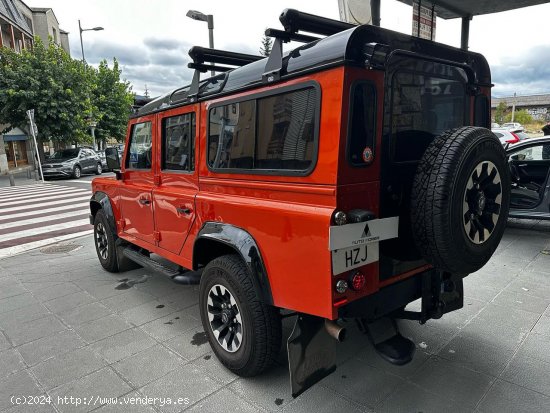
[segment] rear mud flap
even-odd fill
[[[336,370],[336,347],[337,341],[328,334],[325,325],[325,320],[322,318],[303,314],[299,314],[297,318],[294,328],[287,342],[291,388],[292,396],[296,397],[313,385]]]

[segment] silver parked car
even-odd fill
[[[509,216],[513,218],[541,219],[550,220],[550,135],[540,138],[532,138],[510,146],[506,149],[507,153],[512,180],[511,199]]]
[[[73,148],[71,149],[64,149],[57,151],[50,157],[47,160],[42,167],[44,178],[47,179],[53,177],[72,177],[78,179],[84,173],[92,173],[101,174],[103,169],[101,160],[98,155],[94,150],[87,148]]]

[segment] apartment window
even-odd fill
[[[232,103],[211,109],[209,116],[208,167],[217,170],[248,170],[254,173],[289,174],[295,173],[304,174],[311,170],[316,159],[319,97],[318,90],[314,86],[266,96],[260,96],[256,99]]]
[[[52,35],[54,42],[55,43],[57,44],[58,43],[58,39],[57,32],[55,28],[52,28]]]
[[[195,133],[195,113],[188,113],[163,119],[162,160],[162,169],[168,170],[187,171],[189,172],[194,171]]]

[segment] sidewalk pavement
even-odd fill
[[[70,241],[83,247],[73,252],[50,255],[38,250],[0,261],[0,411],[15,412],[89,411],[106,412],[176,412],[186,409],[191,412],[439,412],[550,412],[550,245],[550,223],[514,222],[510,224],[496,255],[482,270],[465,278],[465,308],[421,326],[411,321],[401,321],[402,332],[414,340],[417,350],[414,362],[402,367],[391,366],[378,357],[353,322],[347,322],[348,339],[338,347],[338,370],[297,398],[290,397],[286,355],[282,350],[278,365],[266,374],[253,378],[239,378],[221,366],[208,346],[199,318],[197,287],[176,285],[143,269],[120,274],[106,273],[98,264],[91,236]],[[9,399],[13,396],[42,396],[45,403],[50,396],[52,403],[38,406],[14,405]],[[118,403],[130,402],[129,397],[151,397],[149,406],[111,405],[119,395]],[[288,336],[293,319],[285,319],[284,331]],[[168,404],[166,398],[181,399],[179,405]],[[137,282],[131,287],[124,283],[125,278]]]
[[[28,185],[37,183],[34,177],[34,171],[31,171],[31,179],[27,179],[27,171],[19,172],[13,174],[15,181],[15,186]],[[5,187],[9,187],[10,183],[9,174],[0,175],[0,188]]]

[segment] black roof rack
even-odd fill
[[[330,36],[357,26],[355,25],[303,12],[293,9],[285,9],[281,14],[279,19],[285,30],[267,29],[264,35],[275,38],[271,53],[265,67],[263,78],[264,82],[272,82],[280,78],[283,65],[283,57],[282,44],[293,41],[308,43],[320,40],[320,38],[297,33],[303,31],[324,36]]]
[[[197,95],[199,91],[200,73],[211,71],[226,72],[232,70],[236,67],[240,67],[264,58],[263,56],[259,56],[216,49],[206,48],[198,46],[193,46],[188,53],[194,62],[187,64],[189,68],[195,69],[193,79],[190,87],[185,97],[191,97]],[[230,66],[220,66],[220,64]],[[204,63],[209,62],[209,64]]]

